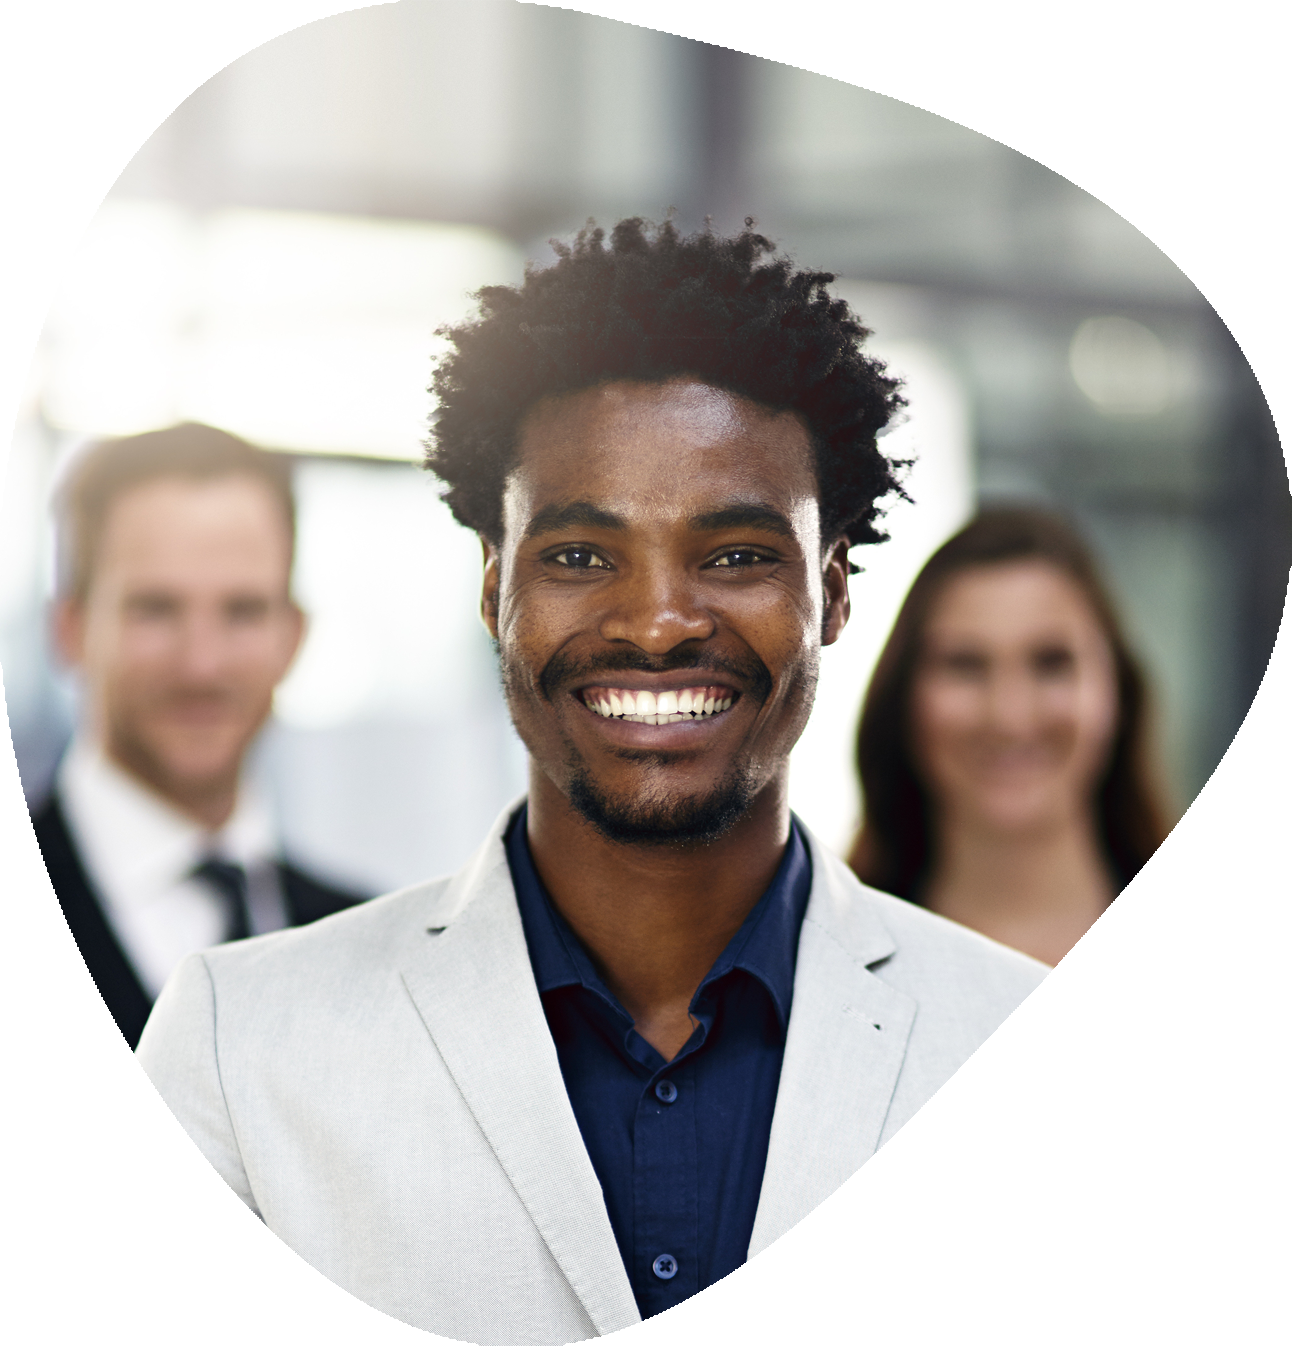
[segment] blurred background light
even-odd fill
[[[1153,415],[1165,410],[1173,390],[1173,372],[1168,352],[1155,332],[1140,322],[1119,315],[1088,318],[1075,331],[1069,351],[1070,370],[1078,387],[1097,407],[1112,414]]]
[[[441,346],[433,331],[442,323],[461,319],[472,307],[467,294],[485,284],[518,282],[522,275],[522,253],[489,230],[471,226],[357,219],[267,211],[216,211],[206,229],[200,267],[202,318],[197,325],[185,407],[195,418],[224,425],[266,445],[407,459],[418,457],[431,404],[426,392],[432,356]]]
[[[266,446],[298,452],[340,453],[408,460],[418,458],[431,404],[426,392],[438,325],[462,318],[471,308],[469,293],[483,284],[516,282],[523,271],[521,250],[487,228],[437,223],[379,220],[298,211],[233,208],[197,213],[168,202],[111,199],[101,208],[50,315],[42,374],[44,411],[54,427],[87,435],[132,433],[187,419],[216,424]]]

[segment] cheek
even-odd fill
[[[140,677],[164,669],[174,651],[174,643],[163,626],[126,622],[97,633],[97,637],[87,641],[87,651],[92,662],[107,670],[111,677]]]
[[[1110,673],[1100,670],[1083,681],[1077,690],[1072,710],[1072,717],[1078,755],[1093,766],[1101,766],[1115,734],[1118,712],[1118,702],[1116,686]]]
[[[710,609],[723,627],[757,655],[775,678],[796,682],[800,680],[800,670],[816,668],[820,662],[822,609],[802,593],[764,589],[721,603],[710,604]]]
[[[289,625],[275,623],[268,627],[249,631],[233,645],[233,663],[236,669],[244,672],[250,678],[274,678],[281,674],[294,649],[295,632]]]
[[[964,738],[975,731],[981,718],[980,696],[972,685],[931,678],[916,681],[912,698],[912,724],[915,740],[923,755],[940,756],[955,750]]]
[[[552,606],[537,595],[512,596],[499,607],[497,622],[497,641],[501,660],[513,677],[524,669],[533,669],[536,676],[552,650],[561,643],[559,634],[553,639],[553,633],[565,628],[558,611],[549,611]]]

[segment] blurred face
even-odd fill
[[[553,788],[612,840],[703,840],[722,834],[770,784],[783,781],[788,754],[811,712],[821,643],[835,640],[847,616],[845,550],[835,546],[823,560],[811,442],[800,421],[696,382],[679,380],[661,385],[615,383],[541,403],[523,423],[518,466],[505,489],[503,546],[487,549],[483,614],[499,645],[510,711],[533,760],[536,788]]]
[[[1112,650],[1082,589],[1060,569],[1042,561],[1026,560],[973,567],[953,577],[934,602],[926,627],[913,693],[912,728],[917,764],[943,817],[995,832],[1023,832],[1058,824],[1089,808],[1093,791],[1106,762],[1119,713]]]
[[[270,711],[273,691],[291,662],[302,636],[303,618],[289,597],[290,543],[280,507],[267,487],[251,476],[232,475],[210,479],[157,478],[125,491],[110,504],[89,590],[83,602],[64,601],[55,615],[63,653],[82,671],[93,726],[111,757],[189,812],[202,811],[206,799],[233,790],[244,751]]]

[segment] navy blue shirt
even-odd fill
[[[551,903],[534,868],[526,837],[527,810],[522,808],[507,831],[506,847],[530,957],[573,1111],[603,1192],[611,1223],[642,1317],[659,1313],[725,1276],[745,1261],[762,1181],[790,1011],[799,933],[811,885],[810,858],[796,822],[776,877],[696,990],[690,1009],[698,1027],[671,1063],[634,1030],[632,1019],[602,980],[581,942]]]

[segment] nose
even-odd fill
[[[716,622],[712,614],[701,605],[685,570],[662,564],[634,568],[611,588],[611,605],[602,617],[599,628],[602,638],[610,642],[627,641],[650,654],[663,655],[686,641],[709,639],[716,631]]]
[[[990,680],[986,700],[987,719],[991,726],[999,732],[1017,736],[1025,736],[1035,728],[1038,710],[1038,690],[1034,679],[1023,669],[1010,667],[998,669]]]
[[[177,661],[185,676],[193,681],[204,681],[220,677],[225,669],[228,658],[228,634],[219,618],[209,613],[189,611],[180,627],[177,653]]]

